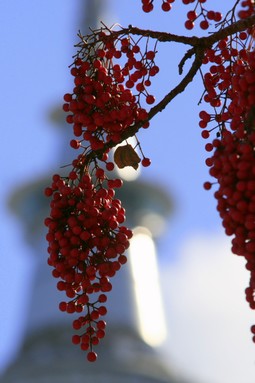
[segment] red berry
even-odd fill
[[[214,17],[214,21],[217,22],[221,21],[222,19],[222,14],[219,12],[215,12]]]
[[[205,182],[204,185],[203,184],[205,190],[210,190],[212,185],[210,182]]]
[[[185,24],[184,24],[186,29],[189,30],[193,29],[194,28],[194,24],[193,21],[189,20],[186,20]]]
[[[201,29],[205,30],[209,28],[209,24],[207,20],[204,20],[200,22],[200,25]]]
[[[148,51],[146,54],[146,58],[149,60],[153,60],[155,57],[155,52],[153,51]]]
[[[68,93],[66,94],[65,94],[63,98],[64,100],[64,101],[68,102],[72,101],[72,95]]]
[[[152,95],[148,95],[146,98],[147,105],[148,104],[153,104],[155,101],[155,97]]]
[[[108,171],[112,171],[114,168],[114,163],[113,162],[109,162],[106,164],[106,168]]]
[[[79,335],[73,335],[72,339],[72,343],[75,344],[79,344],[80,343],[80,339],[81,340]]]
[[[154,7],[153,6],[152,2],[151,4],[143,5],[143,7],[142,8],[145,13],[148,13],[152,11]]]
[[[189,11],[187,14],[188,21],[189,20],[194,21],[197,17],[197,15],[195,11]]]
[[[214,20],[215,14],[215,12],[211,10],[212,11],[208,11],[207,14],[207,18],[210,20]]]
[[[53,192],[52,188],[48,187],[46,188],[45,188],[44,192],[45,196],[49,197],[50,196],[51,196]]]
[[[78,149],[81,145],[80,141],[72,139],[70,142],[70,146],[74,149]]]
[[[87,356],[87,360],[90,362],[95,362],[97,359],[97,354],[93,351],[89,351],[91,352],[88,352]]]
[[[161,7],[163,11],[167,12],[171,10],[171,4],[167,2],[163,2]]]
[[[142,164],[145,168],[146,167],[150,166],[151,162],[151,160],[149,158],[145,157],[142,159]]]
[[[67,307],[67,303],[65,302],[60,302],[59,307],[60,311],[66,311]]]
[[[208,130],[203,130],[201,134],[201,136],[205,139],[209,138],[210,134]]]

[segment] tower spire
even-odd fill
[[[95,29],[99,27],[100,26],[100,22],[105,19],[107,15],[107,11],[110,7],[109,0],[86,0],[82,2],[81,3],[81,19],[80,21],[81,27],[80,29],[82,34],[86,34],[89,33],[90,29]]]

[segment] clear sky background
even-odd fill
[[[169,338],[165,345],[164,356],[186,375],[210,383],[253,383],[255,378],[255,347],[252,343],[249,328],[255,321],[255,315],[249,309],[244,297],[244,290],[248,282],[249,274],[245,271],[243,261],[230,253],[230,239],[225,237],[215,207],[216,203],[211,192],[204,191],[202,185],[208,178],[208,170],[204,163],[206,155],[198,124],[198,101],[202,91],[201,82],[197,78],[183,94],[179,95],[168,108],[151,122],[151,128],[138,134],[145,154],[152,159],[152,166],[142,170],[142,177],[167,189],[174,200],[175,212],[169,222],[167,233],[159,242],[160,264],[169,331]],[[41,177],[63,164],[58,162],[64,139],[49,118],[50,111],[62,103],[62,96],[71,89],[72,85],[68,70],[79,25],[79,13],[81,1],[57,0],[51,1],[10,0],[0,2],[1,93],[1,186],[0,193],[1,210],[0,241],[0,366],[2,370],[19,349],[24,321],[22,313],[26,308],[30,285],[27,281],[33,270],[33,251],[24,241],[22,225],[8,209],[7,202],[9,197],[16,188]],[[170,14],[157,12],[147,15],[142,13],[140,1],[116,0],[109,1],[111,19],[120,23],[176,33],[185,33],[181,16],[186,8],[175,3]],[[155,83],[155,93],[158,99],[179,81],[177,65],[185,50],[175,45],[161,46],[158,60],[161,70]],[[222,1],[207,1],[213,5],[222,6]]]

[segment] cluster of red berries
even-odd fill
[[[243,234],[239,238],[240,226],[247,227],[247,221],[255,221],[255,217],[252,205],[254,204],[255,170],[255,113],[254,109],[255,93],[255,52],[246,52],[246,59],[238,60],[232,67],[231,85],[229,89],[231,100],[227,108],[225,122],[229,121],[229,129],[226,128],[226,124],[221,124],[221,140],[217,139],[211,144],[205,145],[208,151],[214,150],[213,156],[205,161],[210,168],[210,174],[218,180],[220,189],[216,193],[217,199],[220,199],[219,209],[222,213],[222,206],[228,213],[231,218],[222,221],[228,235],[235,235],[233,242],[233,252],[245,256],[245,243],[250,248],[250,239],[247,232],[242,246],[236,246]],[[211,118],[209,114],[202,110],[200,116],[205,123]],[[207,183],[204,186],[209,189],[211,184]],[[235,232],[236,227],[239,227],[239,232]]]
[[[105,293],[111,291],[112,287],[110,280],[127,260],[124,253],[129,246],[129,240],[132,236],[132,232],[121,224],[125,221],[125,211],[121,204],[120,200],[114,198],[115,193],[114,188],[121,187],[122,183],[121,179],[108,180],[102,168],[96,167],[92,177],[88,171],[82,171],[80,167],[72,170],[67,178],[62,178],[58,175],[53,176],[51,187],[45,188],[45,194],[52,197],[50,216],[44,221],[49,230],[46,237],[49,244],[48,250],[49,254],[48,264],[54,268],[52,273],[54,277],[60,279],[56,286],[60,291],[64,291],[69,301],[60,303],[59,309],[68,313],[85,313],[73,321],[73,328],[77,330],[82,329],[82,334],[73,336],[73,343],[80,345],[81,349],[88,351],[87,358],[91,361],[96,360],[96,354],[93,350],[93,346],[98,344],[104,336],[106,323],[100,319],[107,311],[103,304],[107,299]]]
[[[184,25],[187,30],[191,30],[193,29],[195,25],[195,21],[201,18],[203,18],[202,19],[199,24],[200,28],[203,30],[207,30],[209,27],[211,22],[215,22],[216,23],[220,22],[222,18],[222,14],[219,12],[211,10],[207,10],[202,7],[201,2],[198,2],[196,6],[193,10],[187,12],[187,20],[186,20]],[[197,6],[200,5],[200,9],[201,10],[197,11]]]
[[[154,0],[141,0],[142,2],[142,8],[145,13],[149,13],[150,12],[154,9],[154,5],[153,4]],[[175,0],[162,0],[162,2],[161,9],[166,12],[170,11],[172,7],[172,5],[170,4],[174,3]]]
[[[45,221],[48,231],[46,238],[48,242],[49,265],[53,267],[53,276],[58,279],[57,288],[66,294],[68,301],[60,303],[59,309],[68,313],[80,313],[79,317],[73,321],[73,329],[82,331],[81,335],[74,335],[72,339],[74,344],[79,344],[81,349],[87,351],[87,360],[95,361],[97,356],[93,349],[104,336],[106,324],[101,318],[108,311],[103,304],[107,300],[106,293],[113,289],[110,280],[127,260],[125,255],[132,233],[127,227],[122,225],[125,220],[125,212],[120,200],[115,198],[115,188],[121,187],[123,182],[119,179],[109,179],[106,173],[114,169],[114,162],[109,161],[108,155],[110,148],[123,141],[126,130],[135,126],[147,128],[149,124],[147,111],[141,105],[143,99],[149,105],[154,103],[155,99],[147,90],[151,83],[151,77],[155,76],[159,70],[154,61],[156,50],[150,48],[147,37],[144,52],[130,36],[124,36],[119,33],[115,34],[107,28],[103,28],[86,37],[81,36],[81,42],[77,45],[79,49],[70,72],[74,77],[74,92],[65,94],[63,108],[68,114],[66,121],[72,125],[74,137],[70,142],[71,148],[84,150],[72,162],[72,169],[66,177],[55,174],[52,179],[52,185],[45,189],[45,195],[51,197],[50,214]],[[133,147],[129,144],[124,147],[120,147],[113,159],[119,167],[129,166],[138,167],[140,158]],[[142,166],[149,166],[150,160],[144,156],[139,141],[137,145],[143,157]],[[123,66],[115,62],[121,59]],[[131,93],[134,87],[136,94]]]
[[[142,4],[142,8],[145,13],[149,13],[149,12],[153,11],[154,7],[153,2],[155,1],[153,0],[141,0]],[[174,0],[161,0],[162,2],[161,9],[166,12],[170,11],[172,9],[172,5],[170,5],[176,1]],[[200,3],[201,4],[206,2],[206,0],[182,0],[182,3],[186,5],[196,2],[196,4]]]
[[[205,147],[208,152],[212,152],[212,156],[206,160],[210,175],[216,179],[218,188],[214,195],[217,200],[217,206],[226,234],[233,237],[232,242],[232,252],[246,258],[246,267],[250,272],[250,284],[246,291],[246,298],[251,308],[255,310],[255,106],[255,53],[252,48],[253,40],[253,30],[248,30],[235,35],[230,39],[221,40],[215,48],[208,51],[204,60],[204,64],[213,63],[204,77],[205,90],[204,101],[210,104],[214,109],[214,113],[210,114],[204,110],[200,112],[200,126],[203,130],[202,137],[207,139],[212,131],[216,130],[216,137],[211,143],[207,143]],[[238,11],[242,18],[254,15],[254,3],[250,1],[243,1],[241,5],[249,8],[244,12]],[[205,182],[204,187],[208,190],[212,187],[212,182]],[[207,125],[216,124],[208,131]],[[255,334],[255,325],[252,327],[252,333]]]
[[[239,139],[245,139],[248,132],[255,129],[254,119],[255,115],[254,111],[255,105],[255,51],[251,52],[246,52],[246,55],[243,54],[243,60],[239,60],[235,66],[232,77],[231,81],[232,89],[232,98],[228,108],[229,113],[232,115],[230,126],[235,133]]]
[[[206,93],[203,99],[215,108],[220,107],[220,111],[216,111],[214,114],[210,114],[205,111],[201,111],[199,115],[201,120],[199,124],[202,129],[202,138],[208,138],[211,131],[217,129],[217,132],[225,131],[227,126],[229,130],[234,131],[236,136],[240,139],[245,139],[247,134],[247,127],[253,123],[252,119],[254,114],[253,110],[255,103],[255,57],[254,52],[249,52],[243,49],[238,52],[238,57],[235,50],[231,60],[237,57],[235,62],[225,68],[222,64],[210,66],[210,73],[206,73],[204,78]],[[213,120],[217,125],[210,130],[205,129]],[[247,38],[247,34],[244,31],[244,34]],[[229,50],[226,55],[230,55]]]
[[[85,42],[83,37],[78,45],[80,49],[71,69],[71,73],[74,77],[75,86],[72,94],[65,94],[63,109],[67,112],[71,112],[66,119],[68,123],[73,124],[74,135],[80,139],[72,141],[72,147],[79,148],[83,140],[88,141],[93,151],[103,149],[105,143],[113,142],[115,145],[123,140],[122,135],[129,128],[136,125],[146,128],[149,126],[147,110],[140,106],[143,98],[148,105],[155,103],[155,97],[146,90],[151,84],[151,78],[157,74],[159,69],[154,60],[156,53],[155,49],[149,51],[147,43],[146,51],[142,52],[140,46],[129,36],[123,36],[102,29],[93,33]]]
[[[125,211],[119,200],[115,198],[115,189],[122,186],[121,179],[110,179],[105,172],[114,170],[114,162],[120,168],[131,166],[136,170],[140,161],[143,166],[149,166],[150,160],[144,156],[139,141],[134,148],[128,143],[116,149],[112,163],[108,156],[110,149],[136,133],[139,128],[148,128],[151,115],[144,107],[155,103],[155,97],[148,90],[151,85],[151,79],[160,71],[155,62],[157,40],[151,48],[150,38],[145,35],[135,39],[130,32],[131,28],[113,31],[105,26],[84,37],[80,35],[80,41],[77,45],[78,51],[71,66],[71,73],[74,78],[73,92],[64,94],[63,110],[68,113],[66,120],[73,128],[74,137],[70,142],[71,148],[84,150],[72,161],[72,169],[66,177],[54,174],[51,186],[45,189],[45,195],[52,198],[50,216],[46,218],[49,264],[53,269],[52,275],[59,280],[56,287],[67,295],[67,302],[60,302],[59,309],[71,314],[80,314],[73,322],[73,328],[82,332],[73,336],[72,341],[86,351],[88,361],[95,361],[97,356],[93,349],[105,335],[106,322],[101,318],[108,312],[104,304],[107,300],[106,293],[113,289],[110,280],[127,260],[125,255],[132,233],[124,224]],[[228,235],[234,235],[233,252],[245,256],[248,268],[251,272],[251,283],[247,291],[247,299],[255,309],[255,262],[253,258],[255,247],[255,201],[253,197],[255,186],[255,113],[253,107],[255,99],[255,55],[251,48],[253,31],[249,30],[219,41],[215,47],[207,50],[202,63],[211,66],[203,78],[205,88],[204,101],[214,108],[214,113],[200,112],[200,126],[203,130],[202,136],[208,139],[211,131],[217,129],[217,138],[211,143],[206,144],[206,150],[215,152],[206,162],[210,169],[210,173],[219,182],[219,189],[215,194],[225,230]],[[195,3],[194,9],[188,12],[185,28],[192,29],[196,20],[201,17],[200,28],[207,29],[211,21],[223,28],[230,24],[233,13],[229,12],[223,22],[221,13],[205,9],[203,5],[207,0],[181,0],[186,5]],[[254,14],[254,2],[250,0],[241,2],[243,8],[239,13],[240,19]],[[153,8],[153,0],[142,0],[144,12],[150,12]],[[174,0],[162,0],[162,10],[169,11]],[[135,150],[138,146],[142,156],[142,162]],[[204,187],[209,190],[212,183],[206,182]],[[215,125],[211,130],[206,129],[209,123]]]
[[[246,268],[251,272],[250,281],[250,285],[246,290],[246,298],[249,303],[251,308],[255,310],[255,205],[255,131],[246,131],[244,139],[237,138],[239,137],[227,130],[222,133],[221,139],[215,139],[212,144],[214,151],[213,156],[207,160],[210,167],[210,175],[217,179],[219,186],[218,190],[214,194],[217,201],[217,206],[226,235],[233,236],[232,243],[232,253],[245,257],[246,261]],[[212,183],[206,182],[204,186],[209,189]],[[255,117],[253,117],[253,126],[255,126]]]
[[[253,40],[252,31],[247,30],[233,35],[229,38],[222,39],[213,47],[207,50],[203,60],[203,64],[209,66],[209,70],[203,76],[203,81],[205,89],[203,96],[203,100],[210,105],[214,109],[214,113],[209,114],[205,111],[200,112],[200,120],[199,125],[203,130],[202,137],[207,139],[213,130],[220,132],[223,128],[228,127],[232,130],[236,130],[235,125],[237,124],[237,120],[241,118],[240,112],[242,112],[236,101],[236,97],[241,97],[241,88],[236,87],[239,80],[238,75],[246,71],[246,77],[253,77],[252,73],[253,69],[249,52],[251,48]],[[253,91],[251,87],[249,98],[249,106],[254,104]],[[221,26],[223,27],[232,21],[225,19]],[[245,104],[248,100],[244,95],[243,101]],[[209,123],[215,125],[208,130]],[[247,15],[250,16],[250,7],[248,12],[247,10]],[[247,6],[248,1],[242,2]],[[243,89],[246,93],[246,84]],[[243,78],[240,83],[245,83]]]
[[[220,22],[222,18],[222,14],[219,12],[211,10],[206,10],[203,6],[204,3],[206,3],[206,0],[182,0],[182,3],[185,5],[196,3],[193,9],[187,12],[187,19],[184,24],[186,29],[189,30],[193,29],[195,25],[195,21],[202,18],[199,25],[201,29],[205,30],[209,28],[211,22]],[[154,8],[153,4],[154,0],[142,0],[142,8],[145,13],[151,12]],[[170,11],[172,8],[172,4],[176,0],[162,0],[161,9],[166,12]]]
[[[255,3],[254,5],[254,0],[243,0],[245,1],[241,1],[241,5],[242,9],[238,11],[238,16],[240,19],[244,19],[249,17],[253,15],[254,13],[254,9]]]

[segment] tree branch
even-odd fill
[[[122,29],[122,33],[129,34],[137,35],[151,38],[156,39],[160,42],[173,42],[185,44],[189,45],[194,46],[198,43],[199,43],[200,38],[195,36],[190,37],[188,36],[182,36],[169,33],[165,32],[161,32],[149,30],[144,30],[136,27],[130,26],[127,28]]]
[[[239,20],[215,32],[209,36],[201,37],[192,36],[192,37],[185,36],[181,36],[165,32],[154,31],[150,30],[146,30],[135,27],[134,28],[131,24],[128,28],[124,28],[119,31],[112,31],[113,35],[127,34],[131,34],[141,36],[148,37],[156,39],[160,42],[173,42],[185,44],[193,46],[202,45],[208,48],[216,42],[229,36],[237,32],[239,32],[254,26],[255,22],[255,15],[248,18]]]
[[[148,114],[148,121],[152,119],[155,115],[163,110],[176,96],[184,91],[189,83],[192,82],[194,77],[200,68],[203,60],[205,51],[215,43],[235,33],[251,28],[255,23],[255,15],[245,19],[240,20],[206,37],[194,37],[179,36],[164,32],[158,32],[149,30],[145,30],[131,26],[124,28],[119,31],[112,31],[113,36],[114,35],[130,34],[153,38],[163,42],[176,42],[190,45],[193,47],[188,50],[182,59],[179,65],[179,72],[181,75],[185,61],[194,54],[195,58],[187,74],[183,78],[178,85],[173,88],[158,104],[151,108]],[[121,142],[135,135],[144,123],[140,123],[133,126],[131,126],[123,133]],[[87,154],[86,156],[88,161],[93,158],[95,158],[105,151],[105,147],[103,150],[94,151]],[[117,145],[116,143],[110,142],[105,146],[109,149]]]
[[[239,20],[236,22],[218,31],[207,37],[200,38],[200,40],[199,44],[203,45],[208,48],[212,46],[214,43],[238,32],[240,32],[249,28],[250,28],[255,25],[255,15],[245,19]]]

